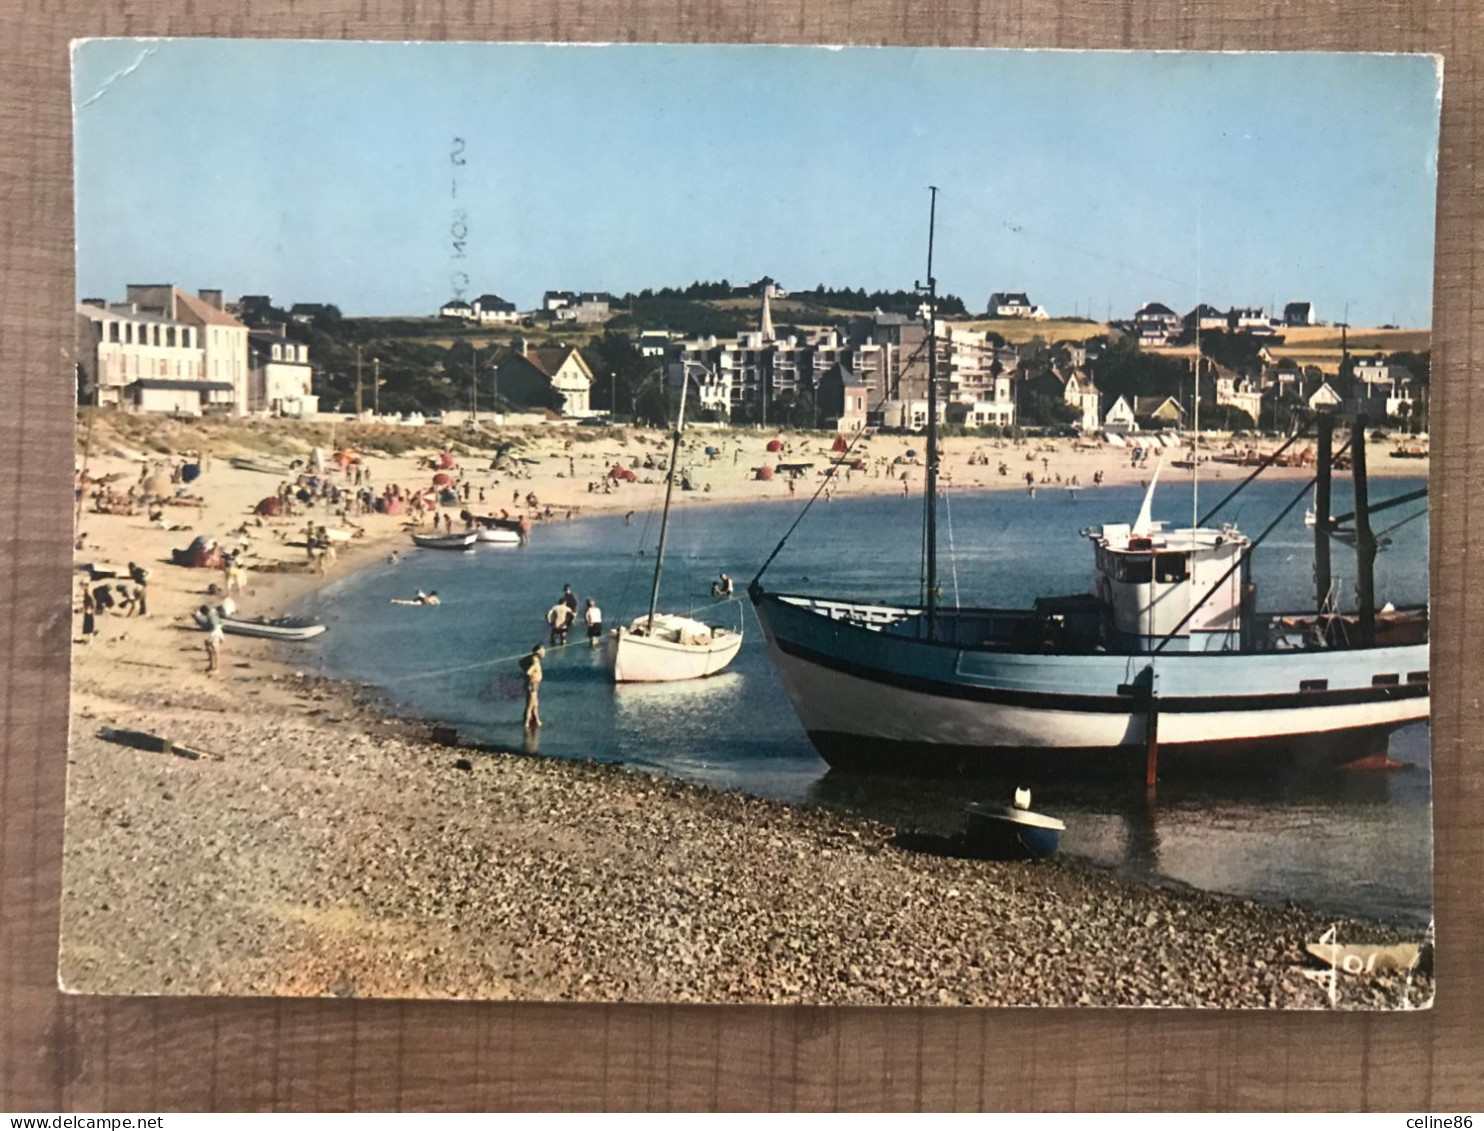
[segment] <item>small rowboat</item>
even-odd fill
[[[220,620],[223,633],[285,641],[303,641],[319,636],[328,630],[326,625],[304,618],[286,617],[273,619],[261,618],[245,618],[222,616]],[[200,628],[209,629],[209,623],[203,614],[197,611],[193,617]]]
[[[522,541],[520,534],[513,530],[491,527],[478,527],[475,531],[477,542],[507,545],[520,545]]]
[[[477,532],[471,531],[442,535],[426,535],[414,533],[411,536],[414,544],[422,548],[449,550],[466,550],[472,548],[477,538]]]
[[[982,853],[1003,859],[1040,859],[1056,852],[1065,823],[1059,819],[1030,811],[1028,790],[1017,793],[1016,806],[1009,807],[969,804],[965,811],[965,831],[967,841]]]
[[[231,457],[228,462],[234,469],[245,470],[283,477],[291,475],[291,469],[285,464],[267,460],[239,457]]]

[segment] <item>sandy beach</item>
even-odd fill
[[[323,578],[310,568],[302,539],[308,515],[254,521],[250,509],[283,480],[227,461],[266,450],[186,423],[161,434],[174,452],[209,451],[201,477],[185,487],[200,503],[164,508],[167,531],[136,515],[81,513],[78,563],[141,564],[150,570],[148,616],[101,616],[99,636],[73,647],[72,731],[61,953],[62,984],[79,992],[425,996],[667,1001],[1024,1004],[1138,1004],[1329,1007],[1325,990],[1296,970],[1332,919],[1190,892],[1138,888],[1076,863],[998,864],[924,854],[886,826],[594,766],[523,755],[454,749],[429,742],[428,728],[389,717],[369,692],[296,672],[264,641],[228,636],[220,674],[207,677],[203,634],[189,620],[224,575],[167,564],[198,533],[249,546],[241,613],[272,614],[315,586],[409,546],[403,516],[349,516],[365,533],[344,545]],[[522,438],[518,473],[489,471],[491,450],[455,453],[475,513],[523,512],[513,498],[536,495],[535,537],[549,505],[555,519],[657,506],[664,474],[642,462],[666,454],[661,432],[553,432]],[[676,494],[681,506],[807,498],[827,461],[829,437],[785,432],[786,453],[764,450],[777,433],[697,432],[686,437],[693,491]],[[953,490],[1024,489],[1026,471],[1055,485],[1141,482],[1153,468],[1130,468],[1128,450],[957,438],[946,441],[945,476]],[[921,437],[871,437],[860,469],[833,484],[840,495],[922,489],[921,464],[891,462],[924,446]],[[1338,1007],[1420,1005],[1431,999],[1431,980],[1416,974],[1340,980]],[[361,451],[373,486],[427,487],[433,473],[419,462],[449,440],[390,453]],[[99,430],[86,455],[88,474],[124,489],[141,475],[128,439]],[[165,735],[185,752],[146,751],[101,736],[109,728]],[[780,462],[814,463],[791,494],[786,480],[756,481],[752,468]],[[1339,923],[1344,941],[1398,941],[1401,936],[1376,923]],[[1388,460],[1375,444],[1372,475],[1419,474],[1426,461]],[[639,482],[593,492],[611,466],[636,464]],[[316,432],[280,436],[274,454],[307,456]],[[1212,463],[1202,477],[1235,485],[1246,470]],[[1307,480],[1311,472],[1291,467],[1271,474]]]

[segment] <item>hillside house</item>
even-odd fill
[[[475,318],[475,311],[471,304],[461,299],[453,299],[443,305],[439,310],[439,316],[443,318],[471,321]]]
[[[1228,313],[1219,310],[1208,304],[1203,303],[1198,305],[1184,316],[1182,324],[1187,333],[1215,331],[1224,332],[1230,327]]]
[[[472,307],[473,318],[481,324],[512,324],[519,321],[519,315],[514,304],[505,300],[496,294],[483,294],[474,300]]]
[[[1120,434],[1128,432],[1139,431],[1134,409],[1125,397],[1120,395],[1112,401],[1103,414],[1103,430]]]
[[[996,292],[990,296],[987,311],[992,317],[1011,318],[1031,318],[1037,308],[1031,304],[1025,292]]]
[[[1335,389],[1325,379],[1306,399],[1306,403],[1311,411],[1334,413],[1339,412],[1343,405],[1343,399]]]
[[[495,366],[500,395],[513,404],[522,407],[551,407],[570,417],[581,417],[590,414],[590,398],[594,375],[582,355],[574,346],[529,348],[524,338],[517,338],[512,347],[504,352]]]
[[[1141,427],[1156,428],[1179,427],[1183,422],[1185,415],[1184,409],[1173,396],[1157,396],[1136,397],[1133,406],[1134,415]]]
[[[1282,322],[1286,326],[1303,326],[1316,325],[1318,321],[1313,305],[1309,302],[1291,302],[1285,305]]]

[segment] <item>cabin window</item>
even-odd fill
[[[1116,576],[1117,581],[1134,584],[1146,584],[1151,581],[1152,571],[1152,562],[1150,558],[1142,556],[1138,557],[1118,556]]]
[[[1163,583],[1172,583],[1187,580],[1189,576],[1188,563],[1188,555],[1180,553],[1157,554],[1155,574],[1156,580]]]

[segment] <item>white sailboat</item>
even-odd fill
[[[608,657],[615,682],[661,683],[704,678],[722,672],[734,659],[743,641],[740,629],[708,624],[686,615],[656,612],[670,510],[683,428],[688,377],[682,372],[682,392],[667,473],[665,497],[648,614],[614,630],[608,638]]]

